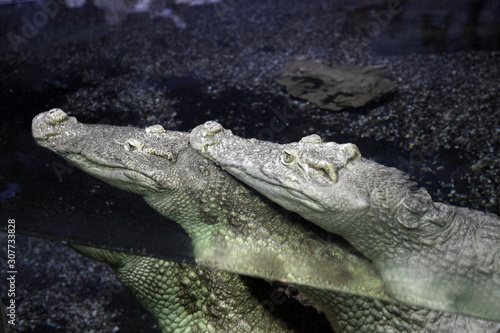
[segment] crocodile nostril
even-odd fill
[[[68,119],[68,117],[66,113],[60,109],[56,108],[52,109],[48,112],[47,117],[51,120],[55,122],[62,122]]]
[[[204,123],[204,128],[207,132],[212,133],[214,134],[222,131],[223,127],[218,122],[212,121],[208,121]]]

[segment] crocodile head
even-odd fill
[[[368,258],[374,260],[389,257],[392,261],[394,253],[403,248],[411,252],[415,248],[427,248],[422,242],[435,242],[440,236],[449,211],[444,205],[434,204],[429,194],[425,191],[420,189],[401,172],[394,168],[388,168],[361,157],[359,150],[354,144],[339,144],[332,142],[323,142],[318,135],[306,136],[296,143],[280,144],[242,138],[234,135],[217,123],[212,121],[199,126],[192,131],[190,138],[191,145],[233,175],[288,210],[295,212],[329,232],[341,235]]]
[[[216,122],[210,121],[195,128],[191,134],[191,145],[236,177],[249,185],[280,205],[292,211],[299,212],[304,217],[313,221],[326,230],[337,233],[347,219],[358,218],[366,212],[369,204],[366,193],[350,185],[351,176],[350,167],[361,160],[361,155],[355,144],[339,144],[332,142],[324,143],[318,135],[310,135],[303,138],[297,143],[279,144],[251,139],[244,139],[234,135]],[[322,223],[319,218],[326,212],[337,212],[335,227],[330,220]]]
[[[175,162],[180,152],[188,148],[188,133],[166,131],[159,125],[151,126],[144,129],[139,128],[81,124],[74,117],[70,117],[60,109],[52,109],[33,118],[32,127],[33,136],[38,144],[53,151],[62,156],[71,163],[93,176],[121,189],[142,195],[149,195],[163,191],[174,190],[178,187],[177,178],[165,177],[164,170]]]

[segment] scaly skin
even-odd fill
[[[154,258],[133,255],[72,244],[71,247],[88,257],[109,264],[116,273],[119,280],[140,302],[155,318],[161,331],[181,333],[188,332],[293,332],[285,321],[273,316],[260,302],[269,295],[256,295],[257,288],[251,288],[252,280],[246,277],[231,273],[167,261]]]
[[[319,285],[327,278],[326,285],[384,298],[385,293],[371,263],[359,255],[333,242],[321,242],[317,234],[299,221],[291,221],[288,216],[236,181],[188,146],[189,134],[165,131],[156,125],[145,130],[136,128],[81,124],[57,108],[37,116],[33,121],[33,135],[38,143],[61,155],[83,170],[117,187],[140,194],[152,207],[165,216],[178,222],[189,234],[194,244],[196,261],[248,274],[257,274],[269,278]],[[324,310],[333,327],[339,332],[386,331],[431,331],[437,328],[451,332],[464,326],[469,330],[494,331],[498,324],[464,316],[390,304],[353,295],[301,285],[296,286]],[[154,302],[147,296],[165,293],[145,282],[150,274],[151,281],[162,288],[169,288],[171,282],[164,279],[165,272],[154,272],[154,265],[163,265],[160,259],[149,259],[151,264],[143,269],[144,275],[134,275],[134,271],[141,266],[140,260],[124,271],[122,279],[132,276],[128,286],[156,317],[161,322],[168,315],[164,309],[168,304]],[[203,312],[209,323],[211,313]]]
[[[500,320],[500,218],[495,215],[433,202],[429,194],[399,171],[362,158],[356,146],[352,144],[323,143],[318,135],[307,136],[299,142],[284,145],[237,137],[216,122],[208,122],[192,130],[191,145],[236,177],[287,209],[295,212],[328,231],[342,236],[363,254],[375,263],[392,295],[402,301]]]

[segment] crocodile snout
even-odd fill
[[[38,115],[33,119],[32,126],[32,133],[34,138],[38,141],[43,140],[47,140],[51,137],[60,134],[64,125],[68,120],[68,116],[65,112],[60,109],[52,109],[49,111],[45,112]]]
[[[69,117],[65,112],[60,109],[55,108],[35,116],[32,122],[32,134],[38,145],[57,151],[65,148],[70,143],[75,141],[82,131],[81,126],[74,117]]]
[[[232,132],[224,129],[220,123],[213,121],[208,121],[204,124],[198,126],[192,130],[190,137],[190,142],[193,148],[204,151],[208,147],[216,144],[220,141],[223,136],[228,136],[232,135]]]

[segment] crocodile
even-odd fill
[[[402,172],[361,157],[359,149],[352,143],[339,144],[332,142],[325,142],[316,134],[307,136],[295,143],[281,144],[238,137],[213,120],[195,128],[191,133],[191,145],[237,178],[288,210],[295,212],[329,232],[340,235],[375,264],[392,296],[401,301],[410,301],[415,304],[480,316],[500,321],[500,218],[493,214],[434,202],[428,192],[420,188]]]
[[[264,301],[269,294],[248,277],[223,271],[153,258],[74,244],[68,244],[76,251],[86,256],[107,264],[113,269],[122,285],[153,315],[161,332],[280,332],[296,332],[287,321],[273,315]]]
[[[157,125],[144,129],[140,128],[82,124],[58,108],[35,116],[32,126],[33,136],[38,144],[57,153],[84,171],[116,187],[139,194],[159,213],[175,221],[185,229],[192,239],[196,261],[201,264],[236,272],[278,280],[296,282],[296,288],[323,310],[336,332],[388,332],[441,331],[445,332],[468,331],[494,332],[500,328],[499,323],[452,313],[448,313],[395,303],[307,284],[327,278],[339,289],[383,298],[385,294],[382,283],[372,263],[350,248],[332,241],[323,241],[314,234],[322,231],[312,228],[310,224],[295,218],[237,181],[189,146],[189,133],[168,131]],[[140,259],[121,259],[124,254],[107,252],[96,253],[81,247],[77,250],[116,267],[125,264],[130,266],[117,276],[162,324],[162,332],[174,331],[166,319],[173,319],[183,323],[183,309],[169,313],[168,299],[158,303],[158,296],[169,293],[168,289],[183,291],[182,287],[169,280],[167,271],[157,268],[166,265],[162,259],[147,258],[149,264],[143,266]],[[209,306],[202,305],[210,299],[199,297],[199,302],[205,314],[199,318],[217,328]],[[178,269],[193,269],[185,266]],[[254,322],[250,317],[246,322]]]
[[[375,101],[378,101],[395,91],[395,84],[387,78],[383,77],[384,71],[384,67],[378,66],[362,67],[356,66],[344,67],[312,59],[307,56],[300,56],[295,62],[287,64],[283,70],[280,78],[278,82],[286,87],[288,93],[292,96],[307,100],[321,108],[334,111],[339,111],[348,108],[355,108],[364,106]]]

